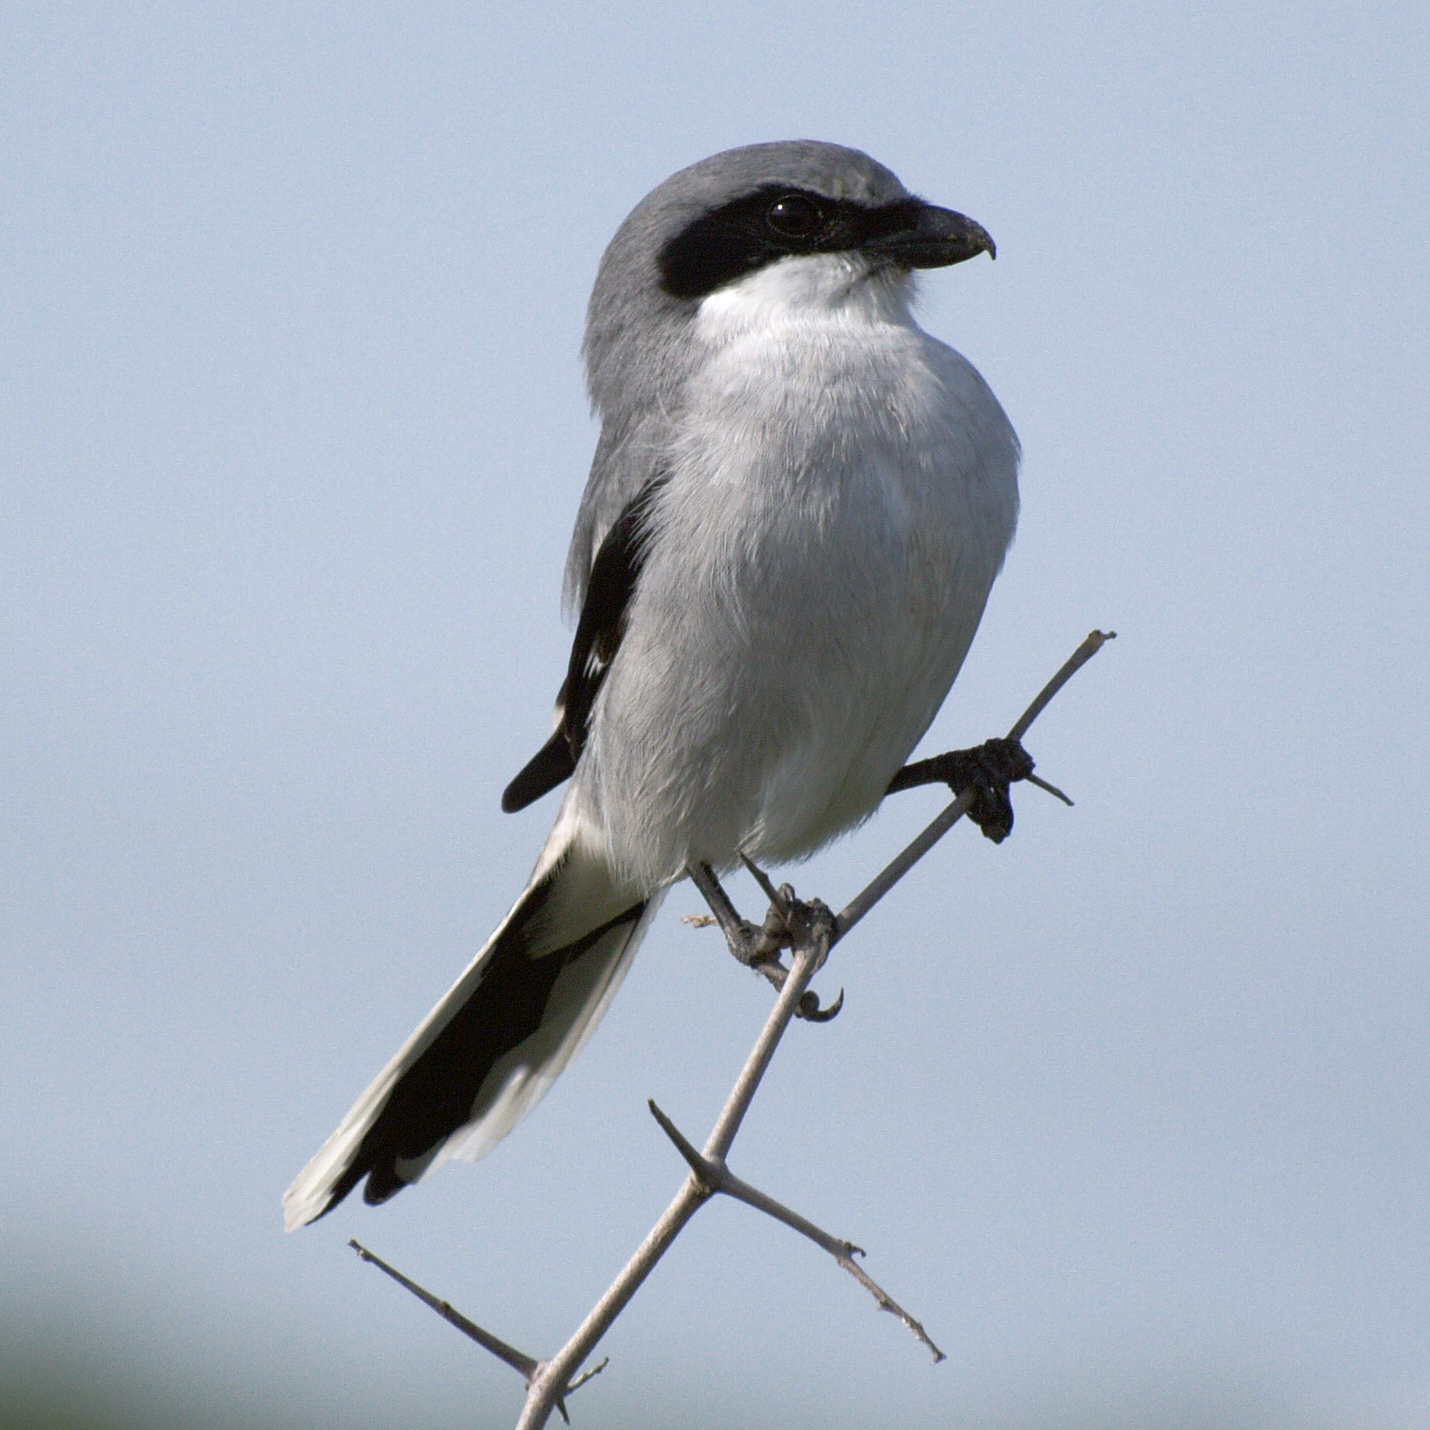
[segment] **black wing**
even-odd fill
[[[667,478],[654,478],[629,502],[606,535],[594,561],[573,644],[567,674],[557,698],[558,724],[551,738],[509,784],[500,802],[505,813],[522,809],[570,777],[585,744],[589,719],[600,686],[624,634],[631,600],[647,554],[650,510]]]

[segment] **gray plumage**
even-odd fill
[[[448,1156],[481,1156],[530,1109],[595,1028],[664,892],[696,860],[727,870],[744,854],[764,864],[797,860],[868,817],[932,720],[962,663],[1016,525],[1018,442],[998,403],[970,363],[920,330],[910,316],[911,268],[940,266],[993,248],[977,224],[914,199],[892,173],[856,150],[806,141],[737,148],[674,174],[636,206],[605,250],[590,302],[584,359],[601,435],[567,559],[566,599],[583,617],[555,738],[529,770],[521,804],[572,772],[554,827],[526,890],[494,936],[291,1187],[284,1203],[290,1228],[321,1215],[367,1174],[369,1200],[381,1200]],[[535,1012],[507,1027],[497,990]]]
[[[619,227],[601,258],[589,303],[583,351],[590,403],[601,420],[601,432],[589,479],[579,508],[566,567],[565,588],[568,611],[579,610],[589,569],[601,539],[621,510],[659,467],[672,433],[671,418],[680,410],[682,390],[701,355],[690,337],[697,315],[695,307],[664,292],[653,257],[670,237],[711,208],[713,198],[731,197],[769,183],[772,175],[793,188],[812,188],[836,198],[879,204],[908,196],[895,174],[860,151],[815,141],[788,141],[747,146],[720,153],[677,172],[641,200]]]

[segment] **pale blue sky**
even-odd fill
[[[3,1338],[14,1348],[70,1336],[106,1383],[145,1383],[196,1422],[280,1412],[293,1424],[502,1426],[516,1419],[518,1381],[342,1250],[354,1235],[534,1354],[559,1345],[679,1183],[682,1168],[644,1109],[652,1095],[694,1136],[706,1129],[769,1001],[672,897],[597,1037],[539,1111],[487,1161],[284,1239],[277,1204],[285,1184],[502,915],[534,859],[554,802],[504,818],[498,792],[544,736],[569,639],[558,610],[564,548],[593,443],[577,362],[584,303],[601,249],[630,206],[671,170],[733,144],[806,135],[865,147],[918,191],[986,224],[1000,257],[926,277],[923,321],[984,371],[1024,440],[1024,523],[968,664],[927,748],[998,733],[1092,625],[1121,634],[1039,724],[1030,748],[1078,808],[1020,792],[1016,835],[999,849],[960,828],[839,952],[821,984],[848,1000],[836,1024],[794,1030],[733,1158],[736,1169],[870,1251],[869,1265],[951,1355],[937,1370],[817,1251],[737,1206],[706,1209],[609,1339],[610,1370],[574,1404],[580,1427],[1194,1425],[1430,1426],[1430,904],[1427,870],[1427,138],[1430,23],[1420,6],[723,5],[319,7],[10,6],[0,24],[0,581],[0,899]],[[938,805],[914,793],[793,879],[837,903]]]

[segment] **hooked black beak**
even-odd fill
[[[922,202],[913,216],[914,222],[868,240],[863,246],[865,251],[892,264],[907,268],[934,268],[953,265],[972,258],[983,251],[996,258],[995,242],[982,226],[962,214]]]

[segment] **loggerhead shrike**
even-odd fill
[[[677,172],[636,205],[603,254],[589,306],[583,358],[601,435],[578,514],[565,575],[568,607],[580,615],[550,739],[506,788],[502,808],[517,811],[569,779],[556,819],[525,890],[476,958],[359,1099],[283,1197],[289,1230],[321,1217],[366,1178],[365,1201],[379,1204],[447,1158],[482,1157],[533,1108],[594,1031],[670,885],[692,869],[797,861],[870,816],[888,791],[936,778],[968,782],[967,761],[903,767],[957,676],[1016,527],[1018,440],[997,399],[966,359],[922,331],[911,316],[912,270],[949,266],[995,248],[977,222],[911,195],[894,174],[858,150],[803,140],[736,148]],[[1005,773],[987,803],[985,831],[997,839],[1009,825]]]

